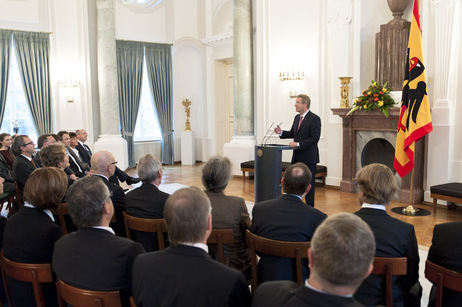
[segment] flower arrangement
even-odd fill
[[[354,100],[353,108],[349,111],[347,115],[349,115],[358,110],[368,112],[377,108],[380,108],[380,110],[388,119],[389,110],[395,103],[391,97],[387,88],[387,82],[383,85],[379,84],[379,83],[372,80],[371,84],[367,89],[362,92],[362,96],[356,97]]]

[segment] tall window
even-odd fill
[[[27,134],[35,143],[38,137],[37,133],[27,100],[26,99],[24,89],[21,81],[20,74],[15,51],[13,43],[13,48],[11,49],[8,88],[4,115],[2,121],[0,131],[12,134]]]
[[[144,59],[143,68],[142,87],[141,92],[140,105],[134,132],[134,141],[137,142],[158,140],[162,140],[162,135],[159,121],[156,109],[154,107],[153,99],[151,91],[147,74],[146,62]]]

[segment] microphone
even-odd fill
[[[271,125],[265,134],[262,140],[261,145],[262,146],[264,146],[264,143],[263,143],[265,139],[266,136],[271,129],[274,124],[274,123],[273,121]]]
[[[264,145],[265,147],[269,139],[274,133],[275,132],[273,128],[273,130],[272,133],[268,136]],[[279,125],[276,125],[280,127],[282,125],[282,121]]]

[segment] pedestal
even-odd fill
[[[181,164],[184,165],[193,165],[196,163],[195,142],[195,136],[193,131],[183,131],[181,135]]]

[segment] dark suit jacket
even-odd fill
[[[25,157],[22,155],[18,155],[15,160],[14,164],[13,165],[13,176],[15,180],[18,184],[21,196],[22,196],[24,188],[24,186],[27,180],[30,175],[36,168],[31,161],[30,161]]]
[[[212,229],[233,229],[234,235],[234,244],[228,244],[224,245],[225,263],[229,266],[243,272],[246,278],[250,278],[250,250],[245,241],[245,231],[250,228],[251,223],[246,205],[244,199],[240,197],[230,196],[225,195],[223,192],[218,193],[207,191],[205,191],[211,202],[212,210]],[[216,253],[216,248],[212,247],[208,247],[214,256]]]
[[[90,166],[91,164],[91,153],[88,152],[79,142],[76,148],[78,150],[81,160]]]
[[[300,114],[295,116],[291,130],[282,132],[281,138],[293,138],[295,142],[299,142],[300,148],[293,150],[292,163],[301,162],[307,164],[315,164],[319,163],[319,156],[318,143],[321,132],[321,122],[319,117],[310,110],[303,120],[299,130],[297,131],[300,115]]]
[[[161,191],[154,185],[150,183],[143,183],[141,186],[129,192],[125,195],[126,209],[126,213],[132,216],[143,218],[156,219],[160,219],[165,218],[163,214],[165,202],[170,195]],[[156,233],[149,233],[137,231],[132,231],[132,239],[142,244],[146,251],[150,251],[159,250]],[[168,237],[165,233],[164,240],[167,245],[168,243]]]
[[[79,156],[77,156],[73,150],[71,148],[67,148],[67,152],[68,152],[70,156],[69,159],[70,167],[69,167],[78,177],[82,178],[86,176],[86,171],[89,171],[90,169],[89,165],[81,160]]]
[[[111,223],[110,225],[114,230],[117,236],[126,237],[123,217],[123,213],[125,210],[125,193],[121,187],[110,182],[105,177],[95,174],[93,175],[97,176],[102,179],[112,194],[111,197],[113,204],[115,212],[116,223]]]
[[[133,268],[133,294],[136,305],[140,307],[151,306],[249,306],[251,298],[247,283],[241,272],[230,268],[214,260],[202,249],[196,247],[181,245],[171,246],[163,250],[144,254],[136,258]]]
[[[319,307],[345,306],[346,307],[358,307],[363,305],[359,303],[353,298],[342,297],[319,292],[316,291],[304,286],[300,286],[293,282],[289,281],[274,281],[270,282],[266,282],[260,285],[253,296],[252,307],[281,307],[285,306],[290,307],[302,307],[306,306]]]
[[[453,271],[462,272],[462,222],[452,222],[443,224],[435,225],[433,235],[432,243],[428,255],[428,260]],[[462,293],[443,288],[443,306],[462,306]],[[432,295],[430,295],[429,306],[434,306],[434,301],[436,293],[433,286],[432,288]]]
[[[136,256],[144,252],[143,248],[140,244],[128,239],[119,237],[114,235],[107,230],[94,228],[81,228],[77,231],[64,236],[56,242],[53,256],[52,267],[57,276],[65,282],[77,287],[90,290],[110,291],[115,290],[121,290],[121,297],[125,306],[128,306],[128,298],[131,294],[131,283],[132,285],[131,273],[133,262]]]
[[[9,219],[5,228],[4,237],[3,249],[5,257],[16,262],[31,263],[51,263],[54,246],[55,242],[64,235],[59,226],[51,220],[49,216],[42,210],[23,206],[18,213],[15,214]],[[7,279],[10,292],[10,297],[14,306],[35,306],[34,299],[31,283],[21,282],[11,279]],[[42,287],[47,306],[58,306],[55,286],[52,282],[48,284],[43,284]]]
[[[394,306],[403,306],[405,297],[413,286],[418,282],[419,257],[417,241],[413,225],[401,221],[388,215],[386,211],[378,209],[362,208],[355,213],[368,224],[373,231],[376,242],[376,251],[375,256],[380,257],[407,257],[407,276],[395,276],[393,280],[393,286]],[[355,294],[355,298],[360,302],[367,305],[385,305],[385,301],[384,276],[374,275],[370,275],[362,284]]]
[[[5,180],[3,184],[4,188],[4,193],[11,193],[15,191],[14,179],[12,176],[11,170],[10,170],[7,162],[4,156],[0,152],[0,178],[1,176]]]
[[[299,242],[304,241],[310,241],[317,227],[328,216],[316,209],[303,203],[301,199],[294,195],[283,194],[279,198],[261,202],[255,205],[252,212],[253,217],[251,229],[251,232],[263,237],[276,240]],[[265,255],[261,255],[259,263],[259,278],[260,282],[274,280],[296,280],[295,267],[295,261],[292,259],[282,258]],[[308,264],[306,259],[303,260],[303,268],[304,278],[308,278],[309,274]]]

